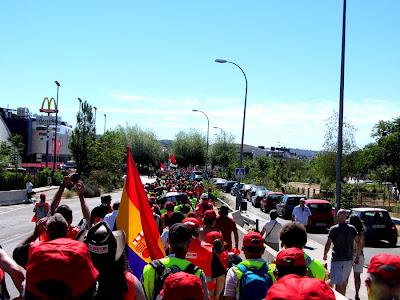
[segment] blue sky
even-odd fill
[[[73,124],[78,107],[77,96],[98,107],[97,125],[101,132],[104,125],[103,113],[107,113],[107,128],[128,123],[154,130],[158,137],[172,139],[178,131],[195,128],[206,132],[206,119],[202,114],[191,112],[193,108],[206,111],[210,119],[210,140],[217,131],[211,127],[218,126],[233,134],[240,143],[244,95],[244,79],[239,69],[232,65],[215,63],[214,58],[222,58],[236,62],[245,70],[249,83],[245,143],[254,145],[275,146],[279,141],[281,145],[318,150],[322,148],[324,135],[324,122],[338,106],[340,61],[342,0],[262,1],[39,1],[3,1],[0,5],[0,26],[1,30],[0,105],[12,107],[26,106],[37,114],[42,98],[56,95],[55,79],[61,83],[59,108],[63,119]],[[400,1],[348,0],[345,96],[345,119],[357,128],[356,142],[361,147],[371,141],[370,130],[378,120],[400,116],[400,38]]]

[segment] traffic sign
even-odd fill
[[[245,177],[245,168],[235,168],[235,175],[236,179],[241,179]]]

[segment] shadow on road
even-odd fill
[[[380,241],[373,242],[369,242],[366,246],[366,247],[371,248],[400,248],[400,246],[398,245],[394,246],[390,245],[387,241],[379,240]]]

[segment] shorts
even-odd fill
[[[347,260],[349,261],[331,261],[330,276],[330,280],[331,284],[342,284],[347,281],[351,272],[353,265],[353,261],[351,260]]]
[[[363,273],[363,270],[365,259],[364,255],[360,255],[359,257],[359,261],[358,264],[354,264],[354,261],[353,264],[353,272],[356,273]]]

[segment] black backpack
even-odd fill
[[[160,293],[163,288],[164,283],[167,277],[171,274],[176,273],[182,271],[191,274],[195,274],[200,268],[193,264],[194,263],[189,263],[189,265],[183,270],[176,266],[166,267],[162,264],[160,260],[155,260],[149,263],[155,269],[156,273],[156,279],[154,285],[153,293],[152,294],[151,299],[156,299],[157,297]]]

